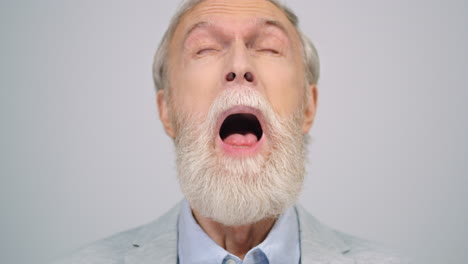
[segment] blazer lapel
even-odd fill
[[[175,236],[171,233],[166,233],[161,235],[149,243],[133,251],[126,256],[125,260],[127,264],[155,264],[159,263],[170,264],[177,264],[177,233]]]
[[[298,216],[300,236],[301,254],[301,264],[348,264],[355,263],[353,259],[344,255],[350,248],[334,231],[323,225],[311,215],[300,205],[296,205],[296,211]]]
[[[155,264],[159,263],[168,264],[177,264],[177,223],[181,207],[181,203],[179,203],[165,215],[144,227],[138,234],[133,243],[134,249],[127,254],[125,258],[125,264]]]

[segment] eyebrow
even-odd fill
[[[201,28],[205,28],[210,26],[212,24],[206,21],[202,21],[200,22],[199,22],[195,24],[189,29],[185,35],[185,37],[189,36],[194,30]]]
[[[281,30],[285,35],[289,37],[288,31],[287,31],[285,26],[280,22],[276,20],[263,20],[263,22],[260,22],[267,26],[272,26],[277,28]]]
[[[276,20],[266,19],[259,19],[256,23],[263,26],[272,26],[279,29],[280,30],[288,37],[290,37],[286,28],[282,23]],[[194,31],[198,29],[208,28],[213,26],[214,25],[210,22],[206,21],[201,21],[197,23],[196,23],[190,27],[190,28],[187,32],[184,37],[184,43],[188,37]]]

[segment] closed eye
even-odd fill
[[[257,51],[261,52],[270,53],[276,55],[278,55],[280,52],[278,50],[272,49],[260,49]]]
[[[216,48],[202,48],[204,49],[200,49],[195,53],[198,55],[202,55],[210,53],[220,51]]]

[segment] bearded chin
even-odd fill
[[[268,127],[268,148],[265,152],[261,152],[245,157],[235,157],[226,155],[216,148],[214,130],[215,116],[224,109],[211,108],[207,119],[201,122],[197,122],[198,118],[186,116],[178,116],[176,121],[179,132],[175,141],[176,149],[178,176],[182,192],[192,208],[203,216],[227,226],[240,226],[254,223],[267,218],[275,218],[295,203],[302,188],[305,171],[304,166],[306,142],[306,136],[301,133],[302,115],[298,114],[284,119],[278,119],[269,105],[261,110],[267,118],[266,122]],[[265,100],[256,94],[260,102],[265,106]],[[251,102],[252,94],[248,94],[248,101]],[[233,95],[224,95],[228,97]]]

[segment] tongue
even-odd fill
[[[249,133],[244,135],[240,134],[232,134],[227,137],[224,139],[224,143],[237,147],[248,147],[252,146],[256,144],[258,140],[256,136],[251,133]]]

